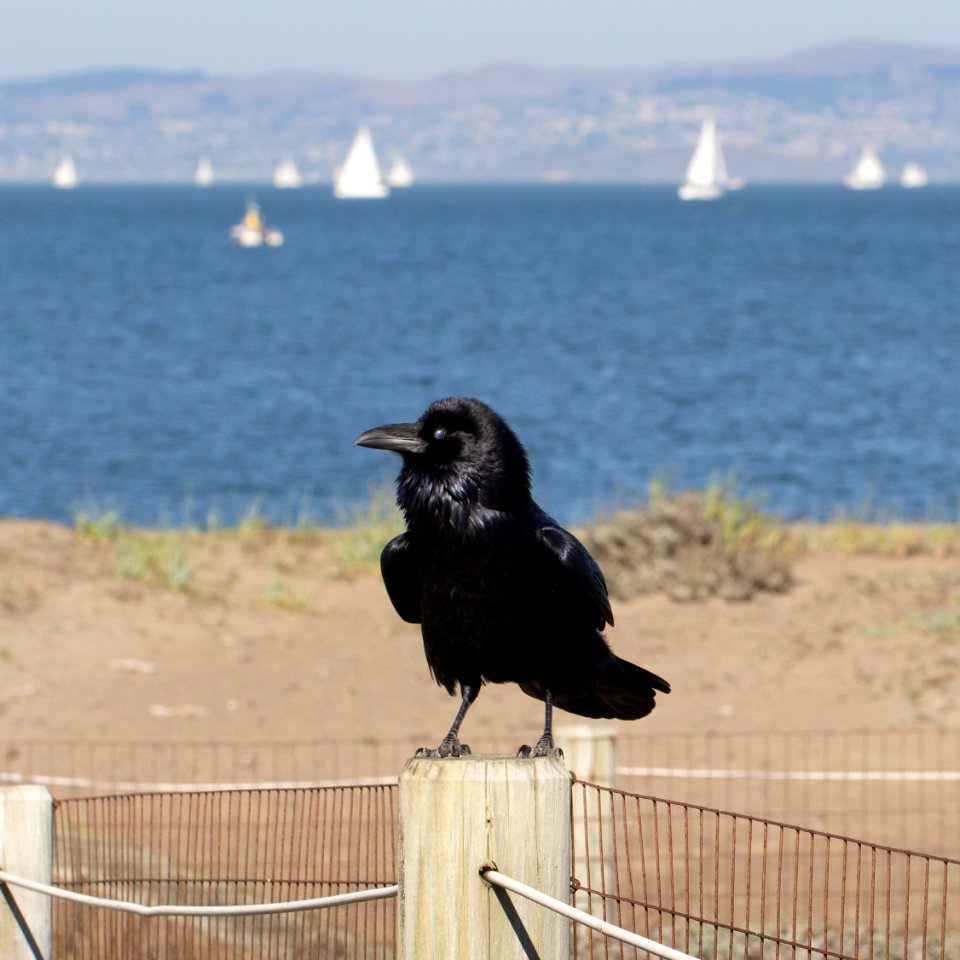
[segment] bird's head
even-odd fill
[[[398,500],[408,519],[426,508],[431,514],[448,513],[452,505],[457,516],[444,518],[456,523],[463,510],[470,512],[472,504],[498,511],[510,511],[528,502],[530,495],[530,471],[525,451],[513,431],[497,413],[485,404],[472,398],[452,397],[433,402],[415,423],[388,424],[366,431],[355,440],[356,445],[399,452],[405,461],[399,479]]]

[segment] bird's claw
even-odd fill
[[[564,757],[562,749],[556,746],[552,738],[540,738],[532,749],[529,745],[523,745],[517,750],[517,758],[544,757],[548,756],[560,758]]]
[[[417,758],[437,758],[458,757],[470,755],[471,751],[469,745],[465,744],[454,738],[445,738],[436,749],[421,747],[417,749],[414,755]]]

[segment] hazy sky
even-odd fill
[[[112,66],[190,69],[229,74],[294,69],[347,71],[377,77],[413,80],[500,62],[595,68],[641,68],[679,61],[728,60],[782,55],[803,47],[847,39],[893,40],[924,45],[960,47],[960,10],[956,0],[918,0],[885,4],[869,0],[560,0],[345,0],[339,4],[317,0],[4,0],[0,38],[0,79],[17,79]]]

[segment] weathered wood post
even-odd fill
[[[605,787],[616,788],[617,747],[615,729],[611,724],[565,724],[556,728],[556,742],[562,746],[568,768],[580,779]]]
[[[52,799],[46,788],[38,785],[16,785],[0,788],[0,869],[36,881],[49,884],[52,878],[53,843]],[[30,932],[43,957],[51,957],[51,941],[52,900],[45,895],[9,887]],[[36,955],[8,903],[0,898],[0,960],[34,960]]]
[[[495,864],[498,870],[565,902],[570,902],[570,776],[562,760],[555,758],[518,759],[513,757],[470,756],[456,759],[414,758],[406,762],[399,782],[399,891],[397,953],[399,960],[447,960],[454,957],[469,957],[473,960],[521,960],[530,956],[531,947],[540,960],[568,960],[570,947],[570,921],[521,898],[511,898],[483,881],[478,871],[486,864]]]
[[[584,887],[605,892],[616,890],[615,871],[616,855],[610,810],[604,808],[601,792],[586,787],[582,794],[578,789],[577,800],[579,808],[574,810],[574,817],[580,825],[573,842],[573,877]],[[611,724],[575,724],[558,727],[556,733],[557,743],[562,745],[568,766],[578,780],[609,788],[616,788],[617,748],[615,730]],[[611,922],[616,919],[613,903],[578,890],[574,897],[575,906]],[[586,952],[586,946],[596,935],[579,926],[575,934]]]

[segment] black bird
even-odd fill
[[[559,755],[552,736],[552,706],[591,718],[639,719],[653,711],[656,691],[670,692],[669,684],[656,675],[614,655],[600,631],[614,621],[602,572],[585,547],[538,506],[531,496],[530,469],[525,450],[507,423],[487,405],[475,399],[456,397],[434,401],[416,423],[386,424],[359,435],[356,445],[399,452],[404,460],[398,479],[397,499],[408,529],[384,546],[380,566],[388,595],[401,619],[421,626],[426,658],[433,677],[453,696],[458,686],[462,701],[455,720],[436,750],[421,748],[418,755],[447,757],[468,754],[470,749],[458,739],[461,724],[482,683],[516,682],[525,693],[546,703],[543,734],[534,747],[520,747],[520,756]]]

